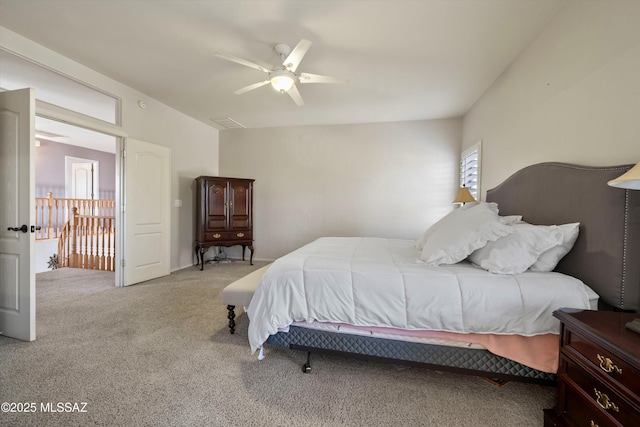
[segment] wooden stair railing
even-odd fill
[[[95,200],[87,199],[57,198],[53,197],[52,192],[48,192],[46,197],[40,198],[36,198],[36,229],[41,228],[36,233],[36,240],[54,239],[59,238],[65,225],[71,218],[72,209],[75,207],[80,215],[115,217],[115,200]]]
[[[90,269],[109,271],[115,271],[115,217],[111,216],[87,215],[78,215],[78,207],[73,207],[71,217],[61,230],[58,245],[58,259],[59,267],[66,267]]]
[[[69,266],[70,255],[71,251],[70,246],[71,228],[71,224],[69,220],[60,231],[58,241],[58,248],[57,252],[58,260],[58,267],[60,268]]]

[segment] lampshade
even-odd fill
[[[468,188],[463,186],[459,190],[453,202],[451,203],[461,203],[463,204],[469,202],[476,202],[476,199],[473,197]]]
[[[286,70],[273,70],[270,75],[270,83],[274,89],[280,92],[286,92],[291,89],[294,84],[294,74]]]
[[[622,175],[615,179],[608,182],[608,185],[619,188],[629,189],[640,190],[640,163],[638,163],[628,171]]]

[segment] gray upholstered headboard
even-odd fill
[[[614,308],[623,310],[640,311],[640,191],[625,190],[608,186],[607,182],[622,174],[633,166],[592,167],[558,163],[542,163],[527,167],[515,173],[496,188],[487,191],[487,202],[497,202],[501,215],[523,214],[523,219],[529,223],[545,225],[580,222],[580,232],[574,248],[557,266],[557,271],[579,278],[599,294],[602,309]]]

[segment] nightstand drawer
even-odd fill
[[[620,425],[605,415],[600,407],[595,405],[591,399],[586,398],[583,394],[578,391],[578,386],[569,379],[565,378],[559,378],[558,387],[564,397],[562,403],[562,407],[557,408],[560,412],[562,419],[569,419],[572,425],[591,427],[617,427]]]
[[[597,378],[592,376],[578,365],[563,357],[561,361],[564,367],[564,371],[566,375],[565,380],[569,379],[573,383],[582,390],[584,395],[589,396],[590,406],[599,409],[599,412],[606,413],[623,425],[628,426],[635,426],[640,425],[640,411],[610,388],[605,385]]]
[[[561,333],[561,342],[558,376],[558,397],[554,409],[545,411],[545,426],[577,427],[632,426],[640,426],[640,335],[634,333],[625,328],[625,323],[637,317],[637,313],[629,313],[587,310],[561,309],[553,313],[562,322]]]
[[[635,369],[606,350],[601,348],[592,342],[587,341],[578,334],[574,333],[570,333],[565,344],[565,349],[571,349],[586,358],[596,370],[622,385],[636,395],[640,395],[640,372]]]

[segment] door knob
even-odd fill
[[[28,231],[28,226],[25,224],[24,224],[20,227],[8,227],[8,231],[20,231],[24,233],[27,233]]]

